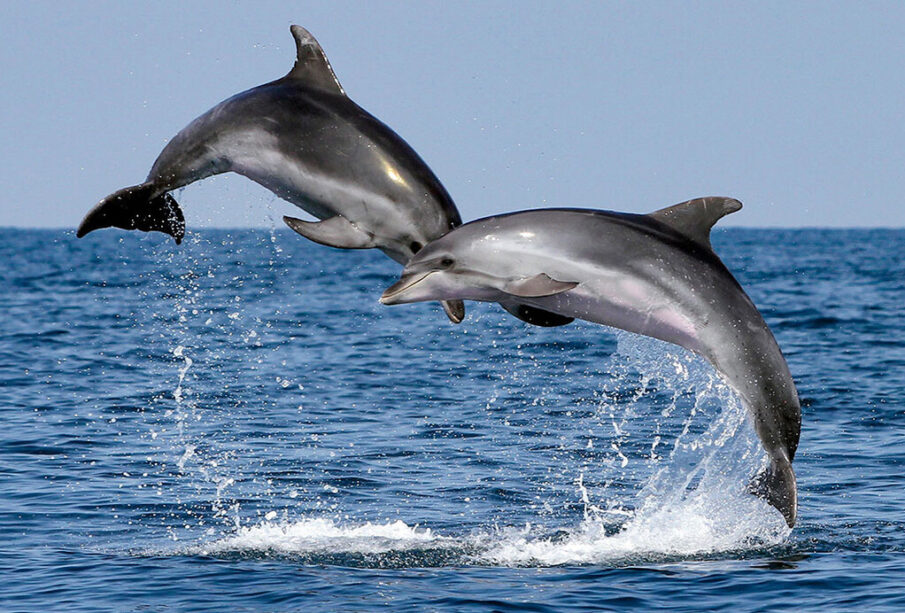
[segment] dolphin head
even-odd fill
[[[446,235],[422,248],[409,261],[404,268],[398,281],[384,292],[380,299],[381,303],[390,305],[435,300],[493,300],[496,289],[496,279],[489,267],[471,257],[461,249],[457,249],[454,241],[448,240]]]
[[[429,244],[430,240],[423,232],[414,232],[404,240],[388,243],[388,247],[382,248],[390,257],[405,266],[413,260],[423,248],[425,244]],[[461,299],[442,299],[440,301],[444,311],[451,322],[457,324],[463,322],[465,315],[465,306]],[[445,219],[443,225],[446,227],[433,233],[433,237],[441,237],[452,228],[461,223],[457,218],[451,222]],[[443,268],[436,262],[427,262],[426,269],[435,264],[439,271]]]
[[[425,246],[410,259],[397,282],[386,290],[380,298],[381,303],[390,305],[435,300],[471,300],[495,302],[510,301],[514,298],[534,298],[553,295],[574,288],[578,283],[557,281],[546,274],[544,269],[547,258],[543,250],[538,248],[535,233],[516,227],[510,228],[505,216],[465,224]]]

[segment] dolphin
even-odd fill
[[[657,338],[683,347],[704,357],[738,394],[753,420],[754,428],[769,458],[769,466],[752,480],[749,489],[781,512],[789,527],[793,527],[797,516],[797,486],[792,464],[800,436],[801,410],[795,384],[776,340],[755,305],[710,246],[710,229],[720,218],[741,208],[741,202],[730,198],[710,197],[691,200],[646,215],[594,210],[568,209],[531,210],[490,217],[468,223],[427,245],[407,263],[399,280],[385,291],[379,300],[386,305],[441,299],[459,299],[498,302],[516,308],[521,304],[568,319],[577,318]]]
[[[321,220],[317,223],[284,216],[285,223],[302,236],[327,246],[352,249],[378,248],[402,265],[425,244],[462,224],[460,214],[447,191],[419,155],[397,134],[350,99],[335,76],[321,46],[307,30],[294,24],[290,29],[297,47],[297,60],[287,76],[233,96],[192,121],[167,144],[154,163],[145,183],[120,190],[105,198],[87,214],[77,231],[78,238],[104,227],[166,232],[180,244],[186,228],[181,208],[169,192],[205,178],[230,171],[243,175]],[[462,301],[444,301],[444,310],[455,324],[464,318]]]

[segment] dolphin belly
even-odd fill
[[[570,291],[550,296],[524,300],[535,306],[564,316],[581,319],[651,337],[678,345],[702,355],[705,351],[699,334],[700,322],[696,322],[693,314],[676,297],[665,292],[662,288],[637,277],[597,271],[589,276],[585,271],[580,278],[589,279]],[[573,278],[567,273],[563,273],[562,278]]]
[[[261,185],[279,197],[295,205],[321,220],[340,214],[347,218],[355,217],[356,204],[374,196],[355,185],[323,172],[319,172],[301,156],[290,154],[280,148],[278,138],[266,130],[255,130],[234,138],[220,146],[230,161],[232,171]]]

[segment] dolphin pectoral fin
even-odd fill
[[[755,476],[749,484],[747,491],[765,500],[772,506],[781,512],[787,524],[791,529],[795,525],[797,514],[797,490],[796,477],[791,464],[788,460],[783,458],[771,458],[771,463],[766,469]]]
[[[320,90],[345,96],[344,90],[336,77],[322,48],[316,39],[304,28],[294,24],[290,29],[296,43],[297,57],[295,64],[285,78],[303,81],[306,85]]]
[[[555,295],[572,289],[578,285],[578,282],[567,282],[555,280],[542,272],[534,276],[508,282],[503,286],[502,290],[509,294],[521,297],[541,297]]]
[[[284,216],[283,220],[294,231],[308,239],[327,246],[349,249],[363,249],[377,247],[373,235],[362,230],[341,216],[335,216],[319,222],[308,222],[292,217]]]
[[[500,306],[515,317],[530,324],[542,327],[556,327],[566,325],[573,322],[574,318],[561,315],[537,308],[517,303],[502,303],[501,301]]]
[[[452,323],[457,324],[461,323],[464,319],[465,313],[465,309],[464,302],[460,300],[450,300],[446,301],[440,301],[444,311]]]
[[[742,208],[741,202],[733,198],[721,197],[705,197],[691,200],[668,207],[648,214],[649,217],[679,232],[694,241],[706,247],[711,250],[710,235],[711,229],[719,219]]]
[[[87,214],[78,228],[76,236],[80,238],[95,230],[108,227],[116,227],[129,230],[160,231],[172,236],[177,244],[181,243],[185,233],[185,222],[183,214],[178,204],[169,193],[154,195],[157,189],[151,182],[140,185],[124,188],[106,197]]]

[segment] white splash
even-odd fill
[[[324,555],[347,554],[374,555],[437,550],[458,551],[458,564],[513,566],[613,565],[718,554],[774,545],[783,542],[789,531],[781,517],[763,502],[745,494],[730,497],[714,504],[714,495],[692,495],[679,507],[663,507],[647,513],[639,513],[615,532],[600,519],[588,519],[569,531],[553,536],[548,528],[529,525],[519,528],[506,528],[460,536],[444,536],[418,525],[411,526],[402,521],[341,525],[328,518],[311,518],[293,522],[266,519],[257,525],[239,528],[235,534],[191,548],[186,553],[198,555],[249,554],[278,555]]]
[[[294,522],[274,522],[266,520],[254,526],[240,528],[234,535],[197,547],[195,553],[206,555],[241,552],[261,552],[287,554],[334,553],[350,553],[373,554],[441,546],[455,545],[454,539],[435,536],[431,530],[409,525],[399,520],[385,523],[366,523],[355,526],[341,526],[326,518],[313,518]]]
[[[563,537],[554,538],[524,531],[514,531],[499,535],[491,545],[476,557],[479,562],[507,566],[539,566],[599,564],[609,565],[644,560],[709,555],[779,544],[787,537],[789,530],[781,517],[764,502],[742,492],[735,495],[710,490],[704,492],[696,491],[678,505],[665,505],[639,511],[616,532],[599,519],[589,519]]]

